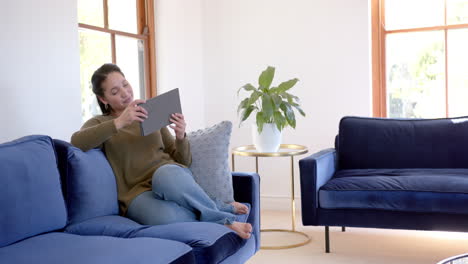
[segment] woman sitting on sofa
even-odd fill
[[[235,222],[235,214],[247,214],[248,208],[244,205],[237,202],[218,207],[194,180],[191,172],[187,167],[191,162],[190,146],[185,133],[186,124],[183,115],[179,113],[174,113],[170,120],[173,124],[169,126],[175,133],[175,140],[166,127],[147,136],[141,136],[140,123],[147,118],[147,110],[137,105],[146,101],[134,100],[132,88],[119,67],[113,64],[104,64],[94,72],[91,80],[93,92],[96,96],[103,115],[96,116],[85,122],[81,129],[73,134],[71,140],[72,144],[84,151],[99,147],[103,149],[115,173],[118,189],[118,197],[120,210],[122,214],[140,223],[150,225],[165,224],[177,222],[197,221],[212,222],[222,224],[233,230],[241,237],[245,239],[249,238],[253,227],[248,223]]]

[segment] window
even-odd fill
[[[78,11],[80,54],[80,73],[82,104],[82,120],[87,120],[93,116],[101,113],[95,96],[92,91],[90,79],[94,71],[105,63],[115,63],[122,69],[134,90],[134,98],[148,98],[156,95],[154,39],[154,12],[153,1],[147,0],[78,0]]]
[[[372,0],[372,38],[373,112],[374,116],[381,117],[410,118],[430,118],[468,115],[468,0]]]

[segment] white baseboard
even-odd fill
[[[287,211],[291,211],[291,197],[281,196],[261,196],[260,199],[260,206],[261,210],[270,210]],[[299,197],[295,197],[295,206],[296,212],[301,210],[301,200]]]

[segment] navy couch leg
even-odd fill
[[[346,227],[342,226],[342,232],[345,232],[346,231]]]
[[[325,226],[325,241],[326,253],[330,253],[330,247],[329,232],[329,226]]]

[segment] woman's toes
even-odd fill
[[[235,214],[247,214],[248,212],[248,207],[245,205],[238,202],[232,202],[231,205],[233,205]]]
[[[234,223],[230,225],[225,225],[229,228],[236,232],[241,238],[246,239],[250,238],[251,236],[251,231],[248,230],[251,230],[251,225],[247,223],[234,222]]]
[[[246,232],[251,233],[252,232],[252,228],[251,224],[247,223],[246,224]]]

